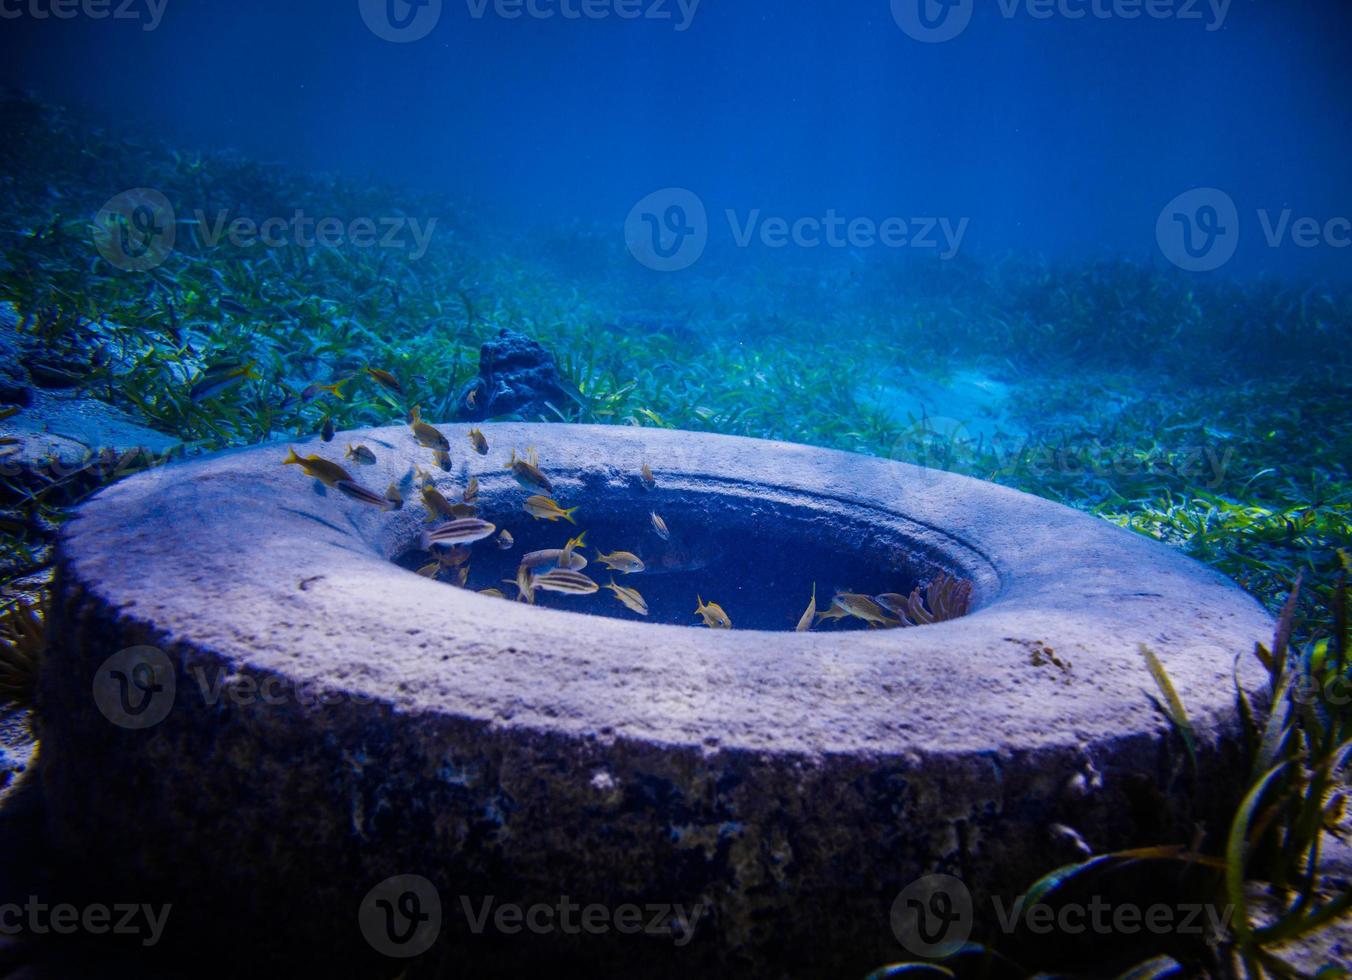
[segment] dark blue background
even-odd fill
[[[896,27],[886,0],[704,0],[685,33],[665,21],[470,18],[464,0],[447,0],[440,23],[427,39],[403,46],[381,41],[366,29],[352,0],[170,0],[161,27],[149,33],[132,21],[2,20],[5,82],[191,146],[233,147],[260,158],[449,190],[486,219],[508,229],[575,217],[617,227],[636,199],[667,184],[692,188],[719,217],[726,207],[786,215],[943,215],[973,219],[965,246],[979,253],[1010,249],[1073,256],[1114,250],[1154,256],[1154,219],[1173,196],[1196,185],[1217,185],[1235,197],[1246,225],[1238,270],[1340,275],[1352,267],[1352,250],[1264,249],[1255,216],[1258,207],[1326,218],[1352,215],[1352,111],[1348,105],[1352,5],[1342,1],[1234,0],[1222,31],[1195,21],[1001,18],[996,0],[981,0],[966,34],[939,46],[915,43]]]

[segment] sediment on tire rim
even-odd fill
[[[444,923],[433,956],[467,970],[573,964],[659,975],[746,967],[749,975],[843,975],[904,956],[887,918],[893,897],[914,878],[935,870],[959,875],[977,897],[1015,894],[1060,858],[1050,824],[1073,826],[1098,850],[1189,836],[1193,821],[1218,814],[1236,793],[1233,658],[1270,634],[1270,618],[1230,582],[1167,548],[1050,502],[963,477],[823,449],[676,431],[564,425],[483,425],[492,452],[481,458],[453,424],[451,469],[440,472],[404,426],[344,433],[332,445],[365,442],[379,458],[359,475],[371,488],[406,480],[415,461],[451,493],[477,474],[484,517],[518,521],[524,493],[501,467],[510,448],[535,447],[563,505],[620,530],[657,508],[680,525],[736,529],[729,546],[789,534],[805,548],[837,551],[856,573],[920,581],[942,570],[975,582],[975,611],[953,622],[902,630],[710,630],[528,606],[425,580],[398,564],[425,523],[416,495],[392,514],[317,489],[271,445],[143,474],[100,493],[66,526],[59,548],[54,652],[41,679],[42,773],[55,844],[91,878],[173,900],[179,939],[221,923],[278,951],[378,969],[383,961],[357,929],[357,908],[376,884],[393,875],[420,874],[441,893]],[[709,907],[687,946],[646,936],[472,935],[461,905],[491,895],[499,902],[700,903]],[[140,730],[113,725],[91,695],[108,657],[135,645],[161,650],[174,697],[162,720]],[[1152,704],[1141,643],[1159,653],[1190,712],[1199,749],[1199,774],[1180,773],[1181,748]],[[717,560],[699,570],[732,617],[757,583],[721,580]],[[637,478],[643,461],[658,475],[651,492]],[[1262,671],[1244,666],[1240,677],[1256,692]],[[298,450],[339,455],[321,443]]]

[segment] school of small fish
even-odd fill
[[[472,476],[454,504],[435,486],[432,475],[416,464],[410,474],[426,511],[426,523],[435,525],[420,532],[419,547],[431,557],[416,573],[431,580],[449,574],[458,586],[467,587],[475,543],[491,540],[494,550],[509,551],[516,545],[512,533],[478,516],[479,478]],[[614,576],[644,573],[645,561],[630,550],[597,551],[592,561],[612,573],[604,587],[584,572],[590,561],[583,554],[587,533],[584,529],[557,548],[533,551],[521,556],[514,579],[504,582],[516,589],[516,600],[533,604],[538,591],[585,597],[607,589],[618,603],[637,615],[649,616],[648,603],[636,588],[615,583]],[[839,590],[824,609],[818,610],[816,583],[794,630],[802,633],[826,621],[856,618],[872,628],[895,628],[939,621],[965,614],[971,595],[971,583],[941,575],[930,584],[924,597],[918,587],[909,595],[886,593],[874,596]],[[530,447],[521,455],[513,448],[503,467],[528,494],[521,507],[535,519],[553,523],[563,519],[576,526],[580,505],[564,508],[554,498],[555,486],[540,466],[538,454]],[[305,475],[353,500],[387,511],[401,510],[405,501],[397,484],[392,483],[383,495],[361,484],[344,466],[316,455],[301,456],[292,447],[283,463],[300,467]],[[423,420],[416,405],[408,417],[415,444],[432,452],[433,460],[442,470],[451,470],[451,441],[438,429]],[[250,376],[252,365],[232,365],[198,381],[201,397],[210,397]],[[722,606],[697,595],[694,615],[709,629],[731,629],[733,622]],[[365,467],[377,463],[376,454],[366,445],[347,445],[344,459]],[[330,385],[313,385],[300,394],[306,401],[326,394],[339,399],[346,379]],[[654,509],[649,514],[650,532],[667,542],[673,534],[665,519]],[[367,375],[392,392],[403,393],[397,378],[387,372],[367,367]],[[474,452],[486,456],[491,449],[481,429],[468,429],[468,439]],[[659,484],[647,461],[638,474],[639,485],[654,491]],[[497,587],[478,589],[479,594],[506,599],[507,594]],[[327,426],[323,442],[334,438]]]

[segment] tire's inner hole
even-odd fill
[[[541,607],[647,622],[704,627],[695,610],[698,598],[721,605],[736,629],[794,631],[816,585],[817,611],[827,611],[835,592],[907,594],[942,571],[896,541],[893,531],[804,508],[704,493],[630,495],[621,493],[605,503],[595,495],[578,500],[564,493],[561,506],[581,503],[574,525],[535,519],[520,508],[525,495],[507,491],[481,495],[478,516],[511,533],[513,547],[500,550],[496,536],[472,544],[466,588],[472,591],[498,589],[515,602],[517,568],[524,555],[541,549],[562,549],[570,537],[586,531],[586,544],[579,552],[589,563],[580,571],[602,587],[592,595],[570,595],[536,589],[534,602]],[[628,551],[644,561],[645,570],[634,573],[613,572],[597,558],[598,554]],[[394,558],[395,563],[412,571],[429,565],[433,556],[414,541]],[[649,610],[647,617],[628,609],[606,586],[610,581],[639,591]],[[854,617],[814,621],[813,631],[869,629],[867,622]],[[650,511],[657,511],[667,523],[671,537],[664,541],[651,524]],[[445,568],[436,580],[455,588],[459,568]]]

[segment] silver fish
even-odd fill
[[[421,547],[425,550],[430,550],[433,545],[456,545],[469,544],[491,536],[498,530],[495,525],[481,519],[468,517],[451,521],[429,530],[423,531],[420,538]]]
[[[386,496],[381,496],[354,481],[340,480],[334,483],[335,488],[351,499],[364,503],[379,507],[384,510],[399,510],[402,506],[402,499],[398,499],[398,489],[392,485]]]
[[[561,593],[583,595],[595,593],[599,588],[598,584],[587,576],[579,572],[561,569],[555,569],[544,574],[532,577],[534,588]]]

